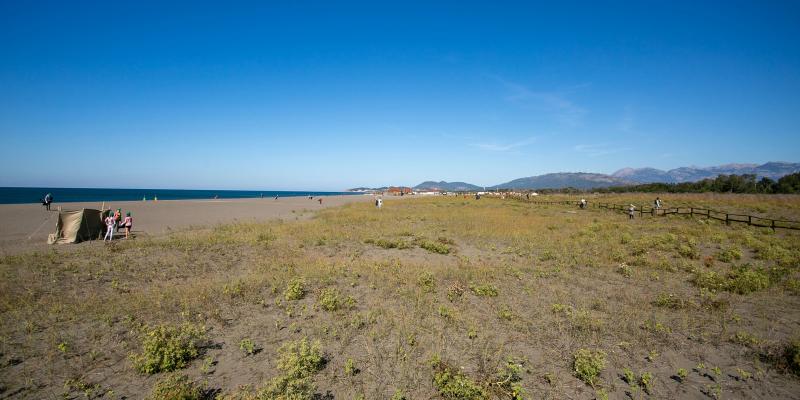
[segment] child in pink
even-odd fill
[[[125,228],[125,239],[128,239],[129,237],[130,232],[132,228],[132,220],[131,213],[127,212],[122,224]]]

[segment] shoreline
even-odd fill
[[[160,198],[160,201],[173,200],[203,200],[226,199],[262,199],[278,197],[337,196],[353,195],[357,193],[346,191],[311,191],[289,190],[224,190],[202,189],[155,189],[101,188],[48,188],[26,187],[0,187],[0,204],[11,205],[34,204],[41,204],[41,199],[45,193],[52,193],[58,203],[118,202],[127,201],[151,201],[155,198]]]
[[[265,221],[277,219],[299,219],[302,213],[315,211],[324,208],[335,207],[355,202],[371,201],[374,196],[356,195],[335,195],[333,196],[316,196],[311,200],[304,196],[298,196],[278,198],[198,199],[187,200],[127,201],[105,202],[105,209],[122,209],[123,214],[130,211],[134,220],[132,233],[136,236],[149,236],[165,234],[173,230],[194,227],[209,226],[225,223],[252,221]],[[68,203],[53,203],[49,212],[39,203],[14,204],[0,204],[0,257],[29,250],[45,249],[64,245],[48,245],[46,241],[49,234],[55,232],[59,206],[64,210],[73,210],[85,208],[100,209],[104,202],[72,202]],[[323,199],[321,205],[317,199]]]

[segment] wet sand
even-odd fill
[[[133,232],[137,235],[161,235],[171,230],[239,221],[264,221],[272,219],[295,219],[303,210],[312,211],[359,201],[374,201],[371,195],[343,195],[339,196],[322,196],[323,200],[322,205],[318,201],[319,196],[310,201],[307,197],[297,197],[250,199],[189,200],[135,201],[126,201],[106,203],[105,209],[122,209],[124,213],[130,211],[134,220]],[[99,202],[86,202],[84,203],[54,203],[49,212],[39,204],[24,204],[0,205],[0,255],[12,254],[29,249],[48,248],[46,242],[48,234],[55,232],[58,206],[66,210],[75,210],[85,208],[100,209],[103,204]]]

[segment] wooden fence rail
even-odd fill
[[[800,221],[774,219],[744,214],[738,214],[704,208],[688,207],[679,207],[661,208],[657,209],[653,207],[643,206],[637,207],[635,211],[641,216],[648,215],[652,216],[683,215],[687,215],[691,217],[702,217],[722,221],[729,225],[732,223],[744,223],[750,226],[771,228],[772,230],[781,229],[800,230]],[[587,207],[617,211],[627,212],[629,206],[611,203],[593,202],[587,202]],[[528,200],[528,203],[540,205],[562,205],[579,206],[580,203],[576,201],[550,201]]]

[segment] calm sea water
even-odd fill
[[[335,195],[354,195],[358,193],[346,192],[290,191],[248,191],[226,190],[182,190],[160,189],[113,189],[91,188],[36,188],[0,187],[0,204],[38,203],[48,192],[53,195],[54,203],[74,202],[115,201],[128,201],[141,200],[146,197],[148,201],[156,197],[161,200],[213,199],[215,195],[222,199],[250,198],[258,198],[262,196],[266,198],[281,197]]]

